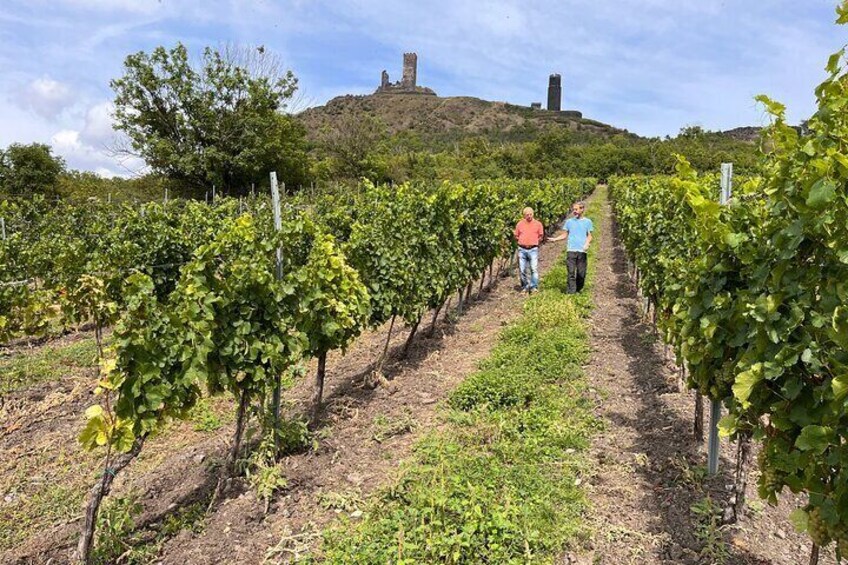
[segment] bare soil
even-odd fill
[[[286,457],[281,464],[289,485],[267,508],[243,481],[233,481],[212,508],[200,532],[183,531],[165,543],[156,563],[181,564],[286,562],[294,555],[315,546],[319,532],[341,512],[320,502],[335,494],[348,501],[350,507],[343,512],[356,516],[356,509],[367,495],[392,480],[401,461],[408,456],[416,439],[438,424],[437,411],[451,389],[475,370],[479,361],[488,355],[502,327],[520,315],[524,295],[516,290],[516,278],[500,278],[491,290],[478,294],[479,283],[474,283],[473,298],[457,321],[444,321],[444,311],[433,335],[428,334],[430,318],[426,316],[406,358],[401,354],[409,329],[396,324],[389,359],[383,371],[387,378],[372,388],[373,362],[381,353],[388,327],[363,335],[345,355],[331,354],[328,359],[324,409],[316,432],[314,449]],[[33,458],[33,441],[39,454],[61,453],[70,461],[60,467],[50,466],[50,481],[70,483],[76,491],[89,487],[98,468],[97,457],[79,453],[76,440],[96,377],[95,372],[36,387],[37,391],[18,391],[6,406],[15,405],[14,413],[5,413],[0,441],[3,452],[3,475],[27,482],[25,469],[41,463]],[[233,431],[231,422],[212,434],[195,431],[190,423],[176,423],[146,445],[142,455],[117,478],[111,497],[135,493],[144,510],[136,520],[137,527],[155,529],[164,517],[187,505],[210,498]],[[74,514],[28,535],[16,548],[0,553],[1,563],[68,563],[80,523]],[[311,393],[313,365],[308,376],[286,393],[291,415],[306,412]],[[379,442],[373,438],[385,424],[403,419],[413,422],[412,430]],[[539,270],[546,272],[562,253],[562,242],[543,246]],[[23,489],[35,494],[43,487],[40,482]]]
[[[606,229],[601,233],[594,291],[595,308],[590,321],[592,354],[587,374],[597,394],[597,414],[606,421],[606,429],[597,436],[590,454],[595,473],[589,482],[590,517],[593,531],[591,546],[583,554],[571,560],[581,563],[665,563],[792,564],[807,563],[812,546],[805,534],[797,534],[788,520],[789,513],[804,501],[787,493],[777,508],[760,501],[756,492],[756,469],[749,470],[746,511],[737,525],[707,528],[708,519],[692,509],[708,497],[719,511],[727,504],[734,478],[736,446],[725,440],[721,444],[720,472],[714,477],[706,477],[706,443],[693,439],[694,394],[678,388],[678,370],[666,353],[653,327],[642,317],[642,303],[626,270],[624,254],[614,235],[614,229]],[[835,563],[830,555],[819,563]],[[608,204],[603,215],[610,217]]]

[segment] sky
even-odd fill
[[[11,143],[48,142],[71,168],[124,177],[143,170],[143,161],[114,157],[110,79],[121,76],[126,55],[182,42],[196,55],[206,46],[263,45],[299,78],[297,109],[322,104],[336,95],[373,93],[385,68],[393,81],[400,78],[403,52],[418,52],[418,83],[433,88],[441,96],[471,96],[523,105],[545,101],[548,74],[562,74],[564,109],[580,110],[585,116],[646,136],[674,135],[684,126],[697,125],[713,131],[766,123],[767,118],[752,98],[761,92],[787,105],[790,121],[806,119],[815,109],[814,87],[824,79],[827,57],[848,42],[848,28],[834,25],[836,0],[260,0],[1,0],[0,11],[0,149]]]

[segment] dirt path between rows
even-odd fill
[[[663,349],[651,326],[642,320],[640,300],[625,267],[624,253],[616,240],[609,204],[604,202],[603,211],[608,228],[601,231],[594,288],[595,307],[590,323],[592,355],[586,372],[597,394],[597,414],[604,419],[606,428],[596,437],[590,454],[595,473],[589,482],[590,518],[593,540],[576,562],[605,564],[654,563],[800,564],[808,561],[812,543],[805,536],[794,532],[787,516],[802,500],[787,494],[779,507],[770,507],[759,500],[756,493],[756,470],[751,469],[748,482],[748,510],[736,526],[710,525],[707,501],[719,512],[728,498],[735,461],[735,447],[726,441],[721,447],[720,473],[715,477],[705,476],[705,446],[693,439],[694,396],[690,391],[678,392],[675,364],[664,359]],[[823,557],[819,563],[834,563]]]

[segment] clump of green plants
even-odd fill
[[[361,509],[365,505],[359,492],[355,490],[341,491],[343,492],[323,491],[319,492],[317,496],[317,500],[320,507],[329,510],[333,510],[339,512],[346,512],[351,513]]]
[[[178,508],[164,517],[161,522],[140,530],[136,521],[143,508],[134,492],[130,494],[109,500],[98,515],[98,539],[91,556],[92,562],[96,565],[111,565],[117,563],[132,565],[146,565],[154,561],[165,541],[185,530],[196,532],[201,531],[205,524],[205,511],[208,500],[204,498],[186,506]]]
[[[243,461],[244,473],[249,485],[255,492],[258,498],[264,501],[266,514],[269,510],[271,501],[274,495],[288,486],[288,482],[284,474],[282,465],[278,463],[276,456],[277,451],[272,436],[264,436],[257,448],[253,450],[247,459]]]
[[[708,496],[691,506],[690,509],[697,519],[695,533],[702,547],[700,557],[710,563],[722,564],[726,562],[729,556],[729,551],[723,536],[723,529],[721,517],[722,508]]]
[[[216,431],[221,428],[223,424],[219,416],[214,411],[208,398],[203,398],[197,402],[191,410],[190,418],[193,423],[193,427],[195,431],[204,432],[211,432]]]
[[[410,432],[417,427],[417,422],[412,416],[410,412],[407,410],[398,416],[393,417],[382,414],[378,415],[374,418],[372,439],[380,444],[390,438]]]
[[[107,565],[119,561],[133,563],[147,551],[136,547],[140,541],[133,536],[136,526],[135,521],[142,508],[135,494],[125,496],[114,498],[107,503],[98,515],[98,528],[99,534],[91,558],[93,563],[100,565]]]

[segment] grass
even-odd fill
[[[54,381],[59,379],[71,372],[96,366],[97,349],[94,338],[84,338],[71,343],[47,345],[31,352],[4,357],[0,357],[0,394],[6,394],[41,382]]]
[[[39,531],[80,516],[82,502],[102,467],[102,451],[91,453],[83,451],[77,441],[78,426],[75,422],[67,427],[46,429],[27,439],[27,443],[14,447],[0,465],[0,493],[3,510],[0,514],[0,552],[11,549]],[[0,394],[53,380],[58,380],[96,366],[96,345],[94,339],[86,337],[69,343],[51,343],[0,359]],[[222,398],[203,398],[191,413],[189,422],[172,422],[160,431],[132,467],[133,473],[139,475],[154,469],[178,448],[196,441],[204,435],[214,433],[233,420],[232,402]],[[35,400],[29,411],[32,419],[39,419],[45,402]],[[65,405],[57,405],[51,399],[48,410],[61,410]]]
[[[49,484],[42,489],[30,495],[23,494],[11,503],[5,503],[3,513],[0,519],[0,550],[14,547],[43,524],[63,522],[76,517],[85,494],[85,490],[58,484]]]
[[[488,359],[450,395],[444,426],[426,435],[416,446],[412,458],[403,467],[397,481],[368,500],[364,516],[358,521],[347,520],[326,532],[320,557],[330,563],[360,564],[383,563],[551,563],[563,549],[588,536],[584,515],[587,503],[581,484],[587,463],[583,453],[599,423],[593,415],[581,366],[588,357],[588,339],[582,318],[590,312],[594,261],[590,259],[589,284],[585,293],[575,296],[564,295],[565,271],[564,261],[553,267],[543,279],[540,292],[526,300],[522,319],[505,329]]]

